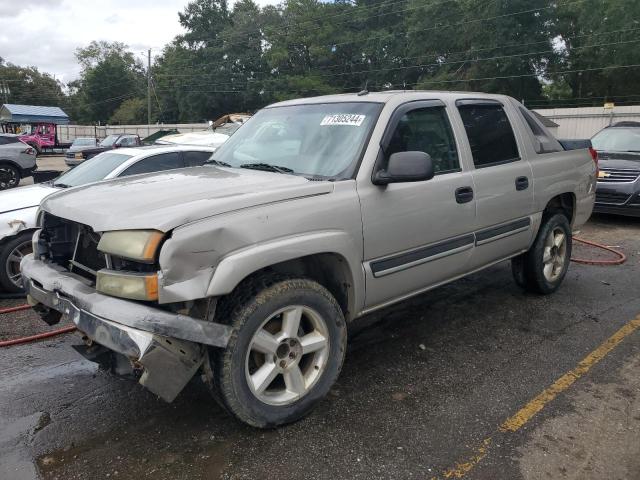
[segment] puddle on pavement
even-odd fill
[[[80,445],[74,445],[42,455],[36,459],[38,470],[44,480],[53,479],[113,478],[131,480],[146,477],[157,479],[215,479],[220,477],[229,463],[232,450],[238,439],[227,438],[221,439],[210,434],[211,429],[203,424],[200,433],[194,434],[195,429],[180,422],[180,427],[169,419],[170,426],[158,427],[159,419],[150,419],[133,432],[110,432],[96,436]]]

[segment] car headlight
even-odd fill
[[[164,236],[164,233],[154,230],[124,230],[106,232],[102,235],[97,247],[101,252],[132,260],[148,263],[154,263],[158,248]]]
[[[104,270],[97,271],[96,284],[96,290],[106,294],[122,298],[137,300],[153,301],[158,299],[158,277],[156,273],[126,273],[110,270]]]

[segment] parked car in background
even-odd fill
[[[164,136],[155,141],[155,144],[161,144],[166,145],[173,144],[210,146],[216,148],[220,147],[236,130],[250,118],[250,114],[239,113],[235,114],[228,114],[210,123],[209,129],[199,131],[169,135]]]
[[[18,135],[10,134],[0,134],[0,190],[4,190],[15,187],[19,184],[21,178],[29,177],[36,168],[36,159],[37,153],[35,149],[22,141]],[[0,202],[0,209],[4,207]]]
[[[122,148],[117,151],[104,152],[70,170],[51,182],[20,187],[10,191],[0,193],[0,288],[10,292],[18,292],[22,289],[19,263],[23,256],[31,252],[31,237],[36,225],[36,213],[41,201],[47,196],[60,190],[112,178],[179,168],[203,165],[210,157],[214,149],[208,147],[153,146],[137,148]]]
[[[84,149],[77,153],[71,158],[67,155],[65,158],[65,162],[69,167],[74,167],[85,160],[89,159],[103,152],[119,148],[130,147],[137,147],[142,146],[142,142],[139,136],[134,134],[111,134],[101,141],[97,147]]]
[[[98,147],[100,142],[96,138],[90,137],[80,137],[75,139],[65,153],[65,159],[75,160],[76,159],[82,161],[83,159],[81,152],[85,150],[94,148]]]
[[[598,152],[599,166],[598,181],[594,212],[633,216],[640,216],[640,122],[619,122],[600,131],[591,139],[594,149]]]
[[[64,312],[77,326],[91,346],[75,348],[94,361],[117,366],[117,372],[131,376],[166,401],[172,401],[198,371],[220,403],[243,422],[267,429],[304,417],[328,393],[340,373],[346,350],[347,324],[364,315],[505,260],[511,260],[515,282],[525,290],[547,295],[559,289],[570,265],[572,229],[588,220],[593,207],[597,168],[588,140],[573,143],[579,149],[564,148],[524,106],[510,97],[477,93],[388,91],[289,100],[261,110],[213,154],[209,166],[106,182],[54,195],[43,202],[32,254],[21,261],[22,272],[29,301],[48,324],[56,323]]]

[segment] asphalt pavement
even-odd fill
[[[621,248],[629,257],[624,265],[611,267],[572,264],[562,288],[552,296],[523,294],[512,281],[509,264],[504,263],[367,317],[352,326],[344,370],[330,394],[308,418],[283,428],[263,432],[240,424],[221,410],[198,380],[191,383],[172,404],[166,404],[135,383],[111,376],[77,355],[70,346],[80,340],[73,334],[28,345],[0,349],[0,479],[267,479],[397,479],[420,478],[517,479],[640,479],[640,470],[640,262],[640,220],[598,216],[581,229],[579,236]],[[26,312],[15,317],[33,321],[32,312]],[[596,253],[581,246],[580,256]]]

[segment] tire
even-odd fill
[[[12,165],[4,164],[0,164],[0,190],[4,190],[12,188],[17,187],[20,182],[21,176],[20,172],[18,168]]]
[[[540,294],[549,294],[555,292],[560,286],[566,275],[570,262],[572,247],[571,227],[566,216],[560,212],[547,217],[543,217],[543,221],[532,247],[525,253],[512,259],[512,272],[516,284],[527,291]]]
[[[213,373],[213,390],[217,400],[240,421],[259,428],[269,428],[293,422],[307,415],[320,400],[327,394],[339,375],[345,357],[347,333],[343,313],[335,298],[321,285],[308,279],[280,277],[268,275],[258,277],[242,284],[225,301],[225,306],[221,306],[226,323],[232,326],[233,332],[226,349],[210,349],[210,366]],[[309,353],[305,354],[305,343]],[[296,329],[296,319],[300,320]]]
[[[32,252],[32,247],[31,243],[33,232],[23,232],[9,241],[3,244],[0,248],[0,286],[5,291],[11,293],[23,293],[22,280],[19,269],[19,263],[23,256]]]

